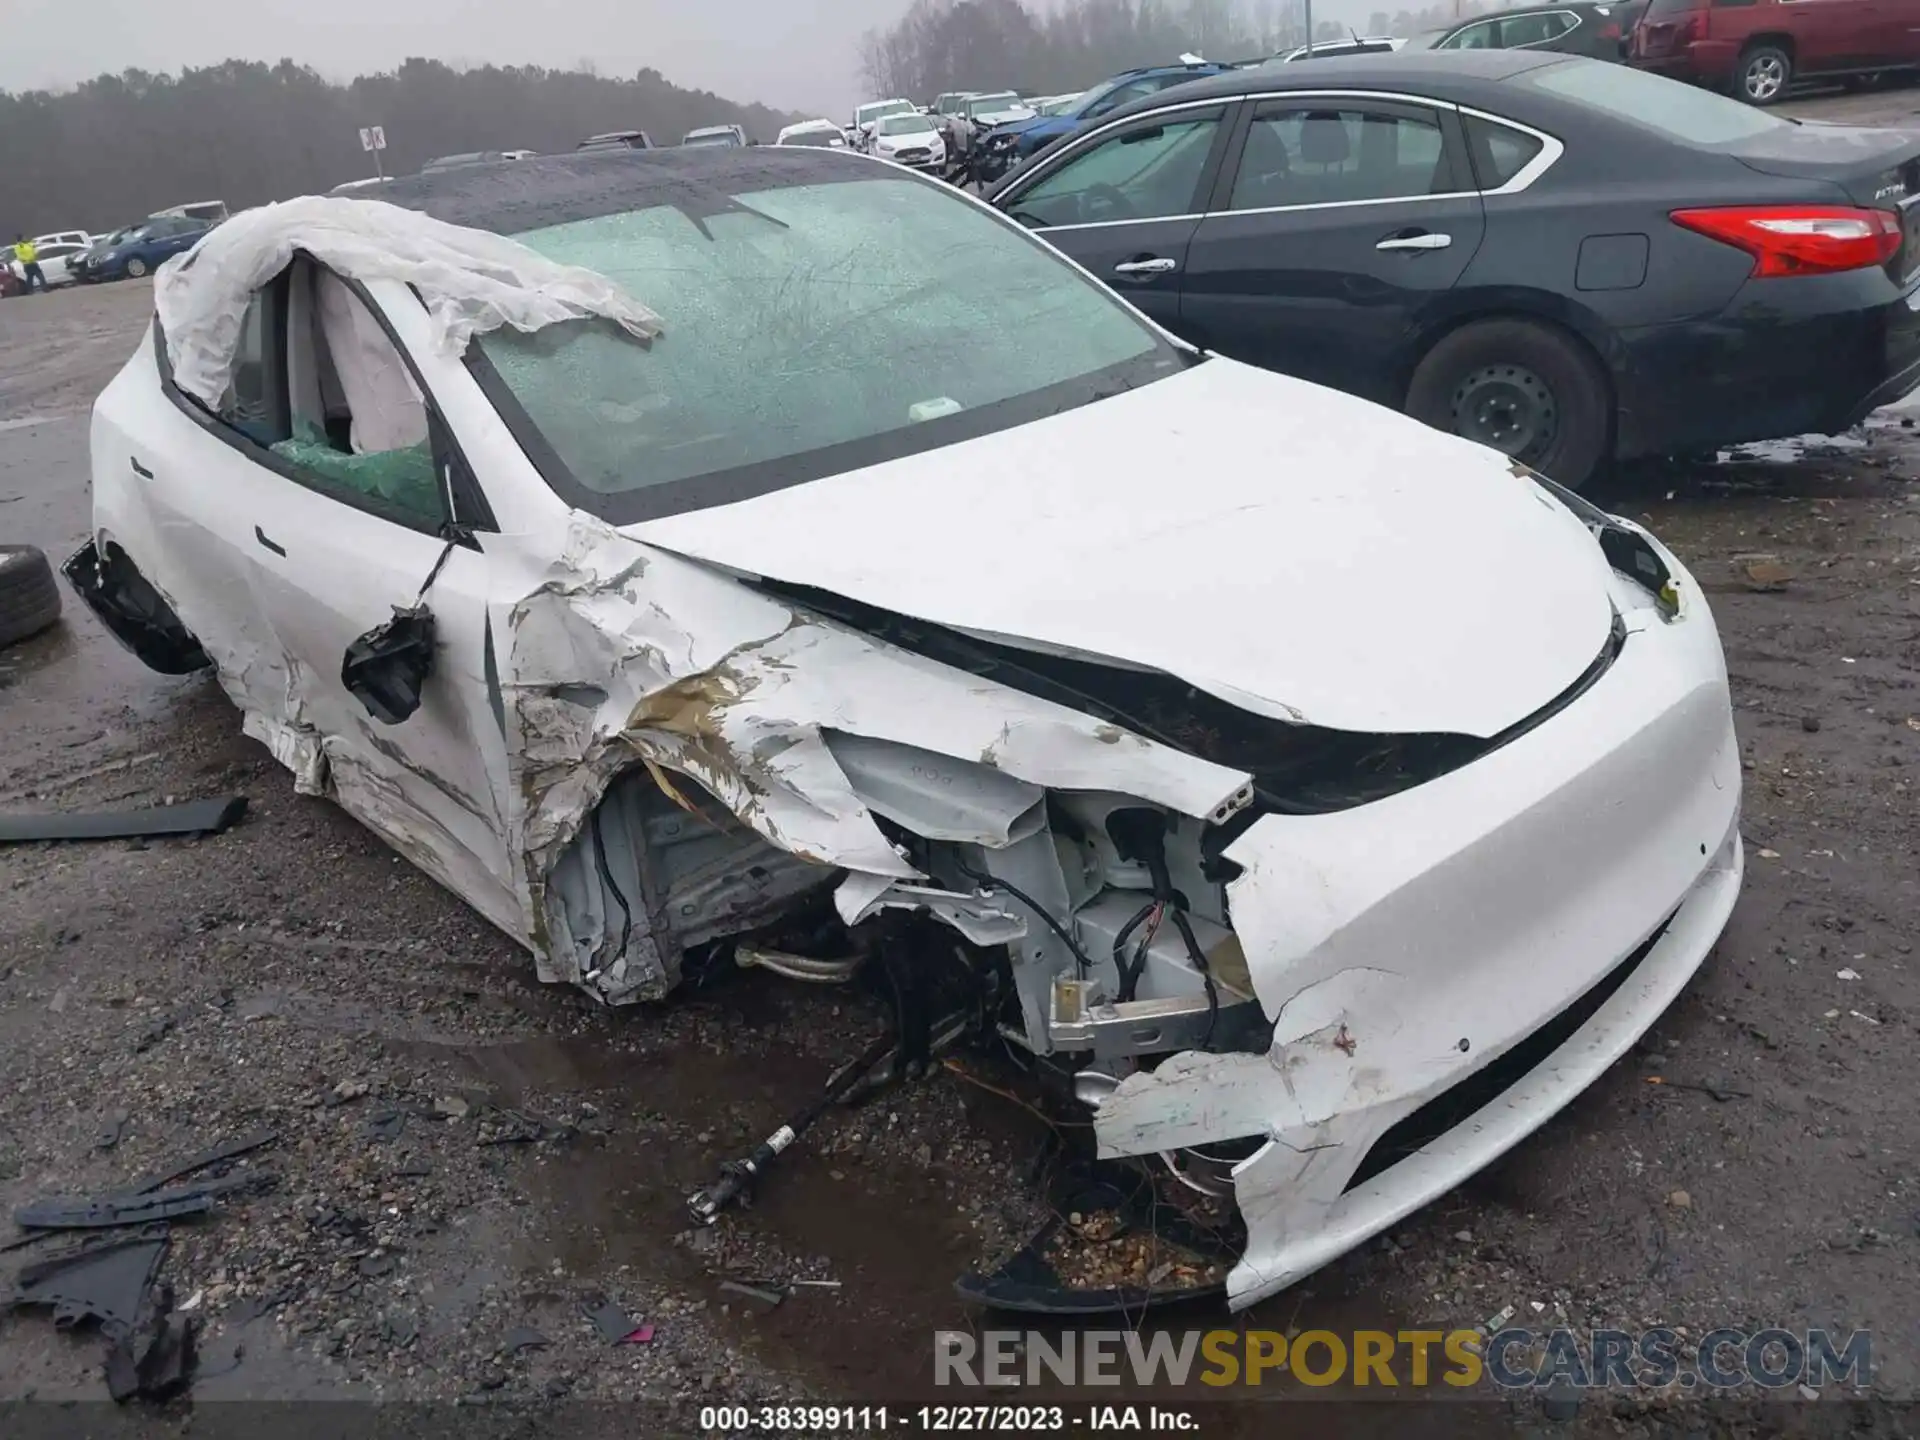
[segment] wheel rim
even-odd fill
[[[1495,364],[1476,369],[1463,378],[1451,397],[1451,416],[1455,433],[1532,464],[1551,449],[1558,435],[1559,414],[1553,391],[1535,372],[1514,364]]]
[[[1786,82],[1786,67],[1781,58],[1775,55],[1769,54],[1757,57],[1750,62],[1746,74],[1746,86],[1748,94],[1755,100],[1768,100],[1777,96]]]
[[[135,278],[139,278],[144,275],[146,267],[142,261],[137,258],[129,261],[127,269],[129,274]]]

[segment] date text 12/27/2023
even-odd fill
[[[1198,1433],[1198,1417],[1190,1410],[1153,1406],[1117,1405],[1028,1405],[946,1404],[914,1407],[801,1405],[703,1407],[700,1412],[700,1430],[709,1434],[846,1435],[865,1433],[1018,1433],[1121,1432]]]

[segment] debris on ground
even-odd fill
[[[91,1231],[138,1228],[137,1233],[110,1237],[93,1236],[71,1249],[28,1263],[15,1278],[12,1294],[0,1296],[0,1309],[47,1307],[58,1331],[96,1324],[108,1343],[104,1369],[110,1394],[117,1403],[138,1397],[161,1402],[186,1390],[194,1376],[198,1311],[207,1292],[198,1289],[182,1307],[174,1308],[171,1287],[157,1278],[171,1239],[167,1221],[208,1213],[221,1197],[269,1187],[278,1179],[273,1172],[248,1168],[182,1185],[174,1185],[206,1170],[238,1160],[276,1141],[278,1132],[263,1129],[172,1164],[123,1189],[99,1197],[42,1199],[16,1208],[12,1218],[28,1234],[9,1249],[67,1230]]]
[[[1770,592],[1784,590],[1796,573],[1775,554],[1747,554],[1735,556],[1734,560],[1749,587],[1756,592]]]
[[[603,1302],[583,1305],[583,1313],[607,1343],[615,1345],[649,1343],[654,1339],[655,1327],[634,1320],[625,1309],[616,1303]]]
[[[157,1231],[101,1240],[30,1263],[17,1274],[13,1294],[5,1299],[6,1308],[48,1307],[56,1329],[66,1331],[95,1321],[107,1329],[131,1328],[137,1319],[139,1307],[156,1275],[169,1243],[164,1226]]]
[[[248,803],[246,797],[236,796],[223,799],[102,812],[0,814],[0,844],[198,836],[224,833],[244,816]]]
[[[530,1327],[521,1326],[510,1330],[503,1339],[501,1349],[503,1353],[511,1355],[530,1350],[547,1348],[550,1343],[549,1339],[539,1331]]]
[[[118,1404],[137,1397],[161,1403],[183,1392],[192,1382],[196,1358],[197,1323],[191,1316],[166,1312],[163,1302],[154,1315],[138,1327],[110,1338],[105,1363],[105,1374],[111,1398]]]
[[[1073,1289],[1100,1290],[1134,1287],[1158,1288],[1171,1280],[1185,1290],[1223,1283],[1229,1266],[1210,1260],[1165,1237],[1122,1229],[1122,1218],[1110,1212],[1059,1229],[1047,1250],[1047,1257],[1064,1283]]]
[[[784,1290],[763,1287],[732,1280],[722,1281],[719,1287],[721,1291],[740,1295],[760,1302],[772,1307],[778,1306],[786,1296]]]
[[[263,1128],[186,1159],[166,1170],[153,1173],[115,1195],[123,1197],[146,1194],[230,1160],[237,1159],[273,1144],[279,1139],[278,1131]]]

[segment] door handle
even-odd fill
[[[1166,274],[1176,271],[1179,267],[1179,261],[1169,257],[1150,257],[1117,264],[1114,268],[1115,275],[1130,277],[1140,277]]]
[[[151,481],[154,477],[152,471],[147,468],[135,457],[130,457],[131,468],[135,474],[144,479]]]
[[[267,536],[260,526],[256,524],[255,531],[255,538],[262,547],[279,556],[285,558],[287,554],[286,550]]]
[[[1452,237],[1446,233],[1422,232],[1416,234],[1391,236],[1378,242],[1375,248],[1380,251],[1400,251],[1409,252],[1432,251],[1448,248],[1452,242]]]

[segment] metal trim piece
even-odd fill
[[[1541,142],[1541,151],[1508,181],[1496,188],[1460,190],[1415,196],[1398,196],[1247,209],[1222,209],[1176,215],[1039,227],[1031,232],[1039,235],[1131,225],[1193,221],[1221,217],[1315,211],[1478,197],[1506,196],[1524,192],[1551,169],[1566,151],[1558,137],[1509,118],[1450,101],[1390,91],[1327,89],[1274,91],[1188,102],[1134,115],[1098,126],[1029,172],[1036,182],[1120,126],[1224,103],[1259,103],[1270,101],[1341,99],[1408,104],[1483,120],[1525,134]],[[993,198],[1011,205],[1031,187],[1024,185]]]
[[[1566,147],[1557,137],[1533,127],[1504,116],[1465,106],[1457,106],[1457,113],[1464,118],[1470,117],[1503,126],[1542,141],[1542,150],[1507,182],[1497,188],[1480,190],[1482,196],[1501,196],[1520,193],[1528,188],[1551,169],[1564,153]]]

